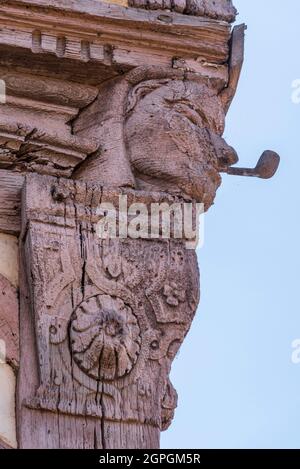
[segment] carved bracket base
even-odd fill
[[[110,190],[95,184],[36,175],[27,175],[22,198],[23,212],[21,241],[22,263],[21,302],[21,360],[19,386],[20,447],[55,448],[89,447],[104,448],[126,448],[159,447],[159,433],[170,425],[177,403],[177,395],[169,380],[171,364],[191,324],[198,302],[198,271],[195,252],[187,249],[183,240],[171,239],[101,239],[98,232],[99,206],[104,203],[116,204],[120,195],[127,196],[128,204],[140,202],[148,206],[153,202],[173,201],[167,194],[137,192],[132,190]],[[33,429],[30,433],[22,431],[29,426]]]

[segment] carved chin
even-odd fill
[[[192,174],[187,171],[182,176],[167,175],[163,178],[157,178],[143,174],[137,172],[135,175],[138,189],[149,191],[163,191],[187,200],[192,200],[204,204],[206,211],[213,204],[218,189],[221,184],[221,176],[215,169],[206,167],[196,173],[194,171]]]
[[[210,169],[205,169],[200,176],[196,178],[194,177],[190,188],[188,187],[186,191],[186,194],[199,203],[203,203],[206,211],[213,204],[216,196],[216,193],[221,184],[221,177],[219,173],[213,168]]]

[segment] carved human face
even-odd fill
[[[221,136],[224,130],[224,113],[221,103],[214,90],[203,83],[192,81],[167,80],[152,80],[141,83],[134,88],[129,98],[125,128],[125,135],[128,154],[133,168],[139,189],[165,191],[204,203],[207,209],[212,204],[217,190],[221,182],[219,172],[222,167],[233,164],[237,161],[237,156],[233,149],[227,145]]]

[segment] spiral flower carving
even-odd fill
[[[71,349],[73,358],[78,367],[89,376],[97,380],[113,380],[123,377],[131,371],[137,360],[140,351],[141,343],[140,330],[137,319],[134,314],[131,308],[124,303],[121,299],[112,297],[108,295],[99,295],[88,299],[76,308],[71,319],[70,330]]]

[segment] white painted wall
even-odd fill
[[[5,277],[16,287],[18,286],[18,238],[13,236],[0,233],[0,273]]]
[[[16,381],[15,376],[13,371],[9,365],[0,363],[0,438],[12,447],[17,447],[16,435],[15,420],[15,391]]]

